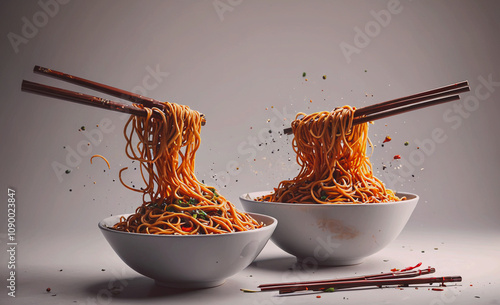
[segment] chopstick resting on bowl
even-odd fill
[[[404,97],[403,97],[372,105],[357,109],[354,114],[355,116],[353,122],[354,125],[368,122],[420,109],[461,99],[460,98],[459,94],[470,91],[468,81],[464,81]],[[284,134],[292,134],[293,132],[291,127],[284,129]]]
[[[132,106],[134,105],[125,104],[99,97],[37,83],[25,80],[23,80],[21,88],[23,91],[60,99],[109,110],[141,116],[147,116],[147,111],[143,109]],[[35,66],[33,70],[36,73],[48,76],[74,84],[135,103],[141,104],[149,108],[155,107],[165,111],[164,106],[160,101],[131,92],[68,74],[39,66]],[[202,125],[205,125],[206,120],[202,113]],[[153,112],[153,116],[160,118],[159,113]]]

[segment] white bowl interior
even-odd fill
[[[167,235],[155,235],[121,232],[109,228],[119,221],[119,217],[128,215],[118,215],[109,217],[101,221],[98,226],[108,242],[121,259],[129,266],[136,271],[155,280],[157,284],[170,287],[183,288],[202,288],[218,286],[223,283],[226,279],[247,267],[259,254],[271,236],[276,227],[277,221],[272,217],[250,213],[256,220],[265,224],[262,228],[247,231],[213,235],[197,235],[189,236]]]
[[[331,204],[330,205],[258,202],[253,199],[271,192],[266,191],[246,194],[240,197],[244,209],[249,212],[265,214],[278,219],[278,225],[272,237],[273,242],[285,251],[295,256],[300,260],[322,265],[347,265],[360,263],[368,256],[380,251],[397,237],[403,229],[411,215],[418,201],[418,196],[410,193],[398,193],[397,196],[406,196],[406,200],[398,202],[367,204]]]

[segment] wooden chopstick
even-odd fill
[[[453,95],[455,96],[444,97],[427,102],[423,103],[416,104],[405,107],[398,108],[391,110],[374,114],[367,116],[359,117],[355,117],[353,121],[353,125],[359,124],[376,120],[396,115],[415,110],[453,101],[460,99],[459,95]]]
[[[445,276],[443,277],[428,277],[404,279],[393,278],[387,279],[368,280],[346,281],[341,281],[332,283],[322,284],[314,284],[306,286],[286,287],[279,289],[279,293],[281,294],[307,290],[319,291],[327,289],[335,289],[333,290],[359,287],[376,286],[378,287],[385,286],[395,285],[404,286],[415,284],[429,284],[434,283],[457,282],[462,282],[462,276]]]
[[[399,107],[408,104],[404,102],[412,101],[412,103],[421,102],[429,99],[427,98],[435,98],[452,95],[468,91],[470,90],[468,87],[468,81],[463,81],[458,83],[457,83],[415,94],[391,100],[380,103],[367,106],[356,110],[356,116],[360,116],[372,114],[378,112],[387,110],[394,107]]]
[[[157,107],[163,110],[163,106],[160,101],[154,100],[154,99],[142,96],[135,93],[124,90],[86,79],[78,77],[58,71],[36,65],[33,70],[36,73],[51,77],[71,83],[94,90],[103,93],[126,100],[136,103],[140,103],[147,107]]]
[[[68,90],[45,85],[25,80],[23,80],[21,88],[23,91],[60,99],[105,109],[141,116],[147,116],[147,111],[133,106],[116,102],[106,99],[89,95]],[[153,112],[153,116],[160,118],[159,114]]]
[[[110,110],[142,116],[147,116],[147,111],[133,106],[98,97],[63,89],[23,80],[21,89],[24,91],[60,99]],[[36,73],[55,78],[103,93],[136,103],[141,104],[149,108],[156,107],[164,111],[165,107],[160,101],[121,89],[68,74],[58,71],[35,65],[33,71]],[[204,114],[200,113],[201,119],[201,124],[205,126],[206,120]],[[159,113],[153,112],[154,117],[160,118]]]
[[[353,277],[337,279],[315,281],[297,282],[282,283],[266,284],[262,284],[258,286],[262,291],[275,290],[281,290],[286,288],[303,287],[309,287],[312,285],[316,285],[320,284],[326,286],[339,282],[359,281],[364,280],[374,280],[403,278],[416,277],[422,275],[430,274],[435,272],[435,268],[430,268],[418,270],[402,272],[397,272],[383,273]]]
[[[407,112],[457,100],[460,98],[458,94],[469,91],[471,91],[467,81],[463,81],[461,82],[438,88],[415,94],[360,108],[355,111],[353,123],[354,125],[368,122]],[[284,129],[284,134],[292,134],[293,132],[291,127]]]

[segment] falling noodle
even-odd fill
[[[297,155],[296,159],[301,168],[297,176],[291,180],[282,180],[272,194],[256,199],[263,201],[293,203],[339,204],[352,203],[369,203],[399,201],[405,198],[398,198],[392,190],[386,189],[383,183],[377,178],[373,176],[372,166],[367,155],[367,146],[373,147],[368,137],[368,123],[353,125],[355,108],[348,106],[337,108],[331,112],[319,112],[308,115],[301,113],[297,114],[296,118],[292,123],[294,138],[292,144],[294,150]]]
[[[129,189],[143,194],[143,204],[137,208],[135,213],[126,218],[122,217],[118,223],[114,225],[114,229],[128,232],[152,234],[188,235],[203,234],[216,234],[250,230],[263,226],[247,214],[237,211],[234,206],[218,193],[216,189],[199,182],[196,177],[194,168],[195,154],[200,144],[200,135],[202,118],[199,112],[192,110],[188,107],[171,103],[162,103],[164,109],[144,107],[140,105],[134,106],[147,110],[147,117],[131,116],[125,125],[124,132],[126,140],[126,154],[130,159],[140,162],[140,171],[146,187],[138,189],[128,186],[123,182],[122,175],[127,168],[123,168],[118,175],[123,185]],[[160,118],[152,116],[154,112],[160,114]]]

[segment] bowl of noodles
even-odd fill
[[[137,162],[142,180],[141,186],[127,185],[122,177],[127,167],[122,168],[119,172],[119,180],[127,189],[142,194],[142,204],[136,208],[134,213],[109,217],[99,222],[99,228],[111,246],[121,259],[134,270],[155,280],[158,285],[180,288],[206,288],[220,285],[229,277],[247,267],[256,257],[266,244],[276,227],[277,221],[270,216],[241,212],[215,188],[206,184],[195,176],[195,156],[201,142],[201,127],[204,121],[203,115],[187,106],[165,102],[159,102],[152,109],[138,103],[132,106],[145,110],[145,115],[131,115],[124,127],[125,144],[125,153],[133,162]]]
[[[189,289],[214,287],[222,284],[230,277],[244,269],[256,258],[268,241],[277,225],[277,221],[273,217],[256,214],[248,214],[262,226],[258,228],[251,230],[220,234],[175,235],[171,234],[146,234],[120,231],[112,228],[123,218],[131,216],[127,214],[108,217],[100,222],[99,227],[103,235],[120,258],[131,268],[141,274],[154,280],[160,286]]]
[[[359,264],[367,257],[381,250],[393,241],[402,231],[417,204],[419,196],[408,193],[396,193],[397,196],[405,197],[405,200],[390,202],[363,204],[329,204],[287,203],[260,201],[263,196],[269,195],[271,191],[247,193],[239,198],[246,211],[270,215],[278,220],[278,226],[270,239],[284,251],[297,257],[300,262],[317,265],[348,265]]]
[[[292,146],[300,169],[296,177],[282,181],[271,191],[245,194],[239,198],[245,210],[249,212],[265,214],[276,218],[279,222],[272,239],[280,248],[304,261],[324,265],[348,265],[360,263],[366,257],[382,249],[398,236],[408,221],[419,199],[418,195],[407,193],[397,193],[385,187],[382,181],[373,175],[368,148],[374,148],[368,137],[368,123],[355,123],[356,108],[349,106],[337,107],[331,112],[324,111],[311,114],[299,113],[291,124],[293,136]]]

